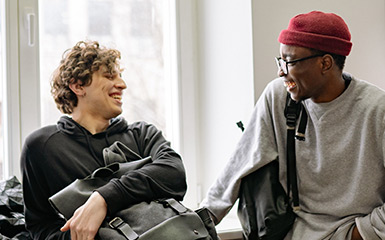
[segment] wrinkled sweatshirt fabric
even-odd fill
[[[385,95],[384,91],[364,81],[356,79],[345,73],[344,79],[351,82],[347,89],[336,99],[327,103],[315,103],[308,99],[302,102],[309,116],[305,135],[306,141],[296,141],[296,153],[299,196],[301,209],[292,229],[284,239],[327,239],[340,240],[351,239],[352,228],[356,226],[365,240],[385,239],[385,170],[384,166],[385,142]],[[280,166],[280,181],[286,189],[286,120],[284,114],[286,91],[281,78],[270,82],[257,102],[250,121],[233,154],[223,171],[210,188],[201,205],[208,208],[220,222],[238,198],[240,182],[241,178],[274,160],[278,157]]]
[[[147,200],[153,200],[159,198],[173,197],[178,200],[182,200],[187,189],[185,171],[181,157],[170,147],[170,143],[166,141],[161,132],[154,126],[141,121],[128,125],[126,121],[122,118],[113,119],[109,127],[103,132],[92,134],[69,117],[63,115],[57,124],[41,128],[28,136],[23,147],[21,158],[21,166],[23,178],[23,186],[26,226],[34,239],[70,239],[70,231],[63,233],[59,230],[65,223],[65,219],[61,218],[49,204],[48,198],[68,185],[75,180],[84,178],[100,167],[104,166],[103,150],[118,141],[130,148],[133,152],[125,157],[131,162],[151,155],[153,162],[137,170],[128,173],[119,179],[112,180],[108,184],[97,190],[105,199],[109,214],[113,214],[119,210],[132,204]]]

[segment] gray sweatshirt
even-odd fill
[[[305,135],[306,141],[296,141],[296,153],[299,196],[301,209],[291,231],[285,239],[351,239],[352,228],[356,225],[364,239],[385,239],[385,211],[384,207],[385,195],[385,92],[378,88],[364,81],[355,79],[348,74],[344,74],[345,81],[351,79],[349,87],[337,98],[331,102],[318,104],[309,99],[302,101],[309,116]],[[263,166],[279,157],[280,165],[280,178],[282,185],[286,188],[286,120],[284,114],[286,92],[282,79],[276,79],[267,86],[256,105],[250,121],[232,156],[221,174],[211,187],[201,205],[209,208],[219,222],[226,215],[238,198],[240,182],[241,178]]]

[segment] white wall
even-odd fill
[[[199,130],[200,136],[198,153],[199,163],[199,183],[202,187],[201,193],[205,194],[208,188],[212,183],[229,158],[241,134],[240,130],[235,123],[241,120],[246,124],[254,104],[253,81],[252,32],[251,1],[221,0],[198,0],[197,5],[197,45],[198,51],[197,55],[198,85],[198,98]]]

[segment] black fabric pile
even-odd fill
[[[9,240],[7,239],[20,240],[27,240],[32,239],[29,234],[25,228],[25,221],[23,209],[23,196],[21,184],[15,176],[0,182],[0,239]]]

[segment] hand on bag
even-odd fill
[[[87,202],[76,210],[74,214],[66,223],[60,230],[64,232],[70,230],[71,230],[71,240],[93,240],[102,222],[106,216],[107,212],[107,207],[106,203],[104,199],[98,192],[94,192],[87,201]]]
[[[357,227],[355,226],[353,229],[352,236],[351,240],[363,240],[363,239],[360,234]]]

